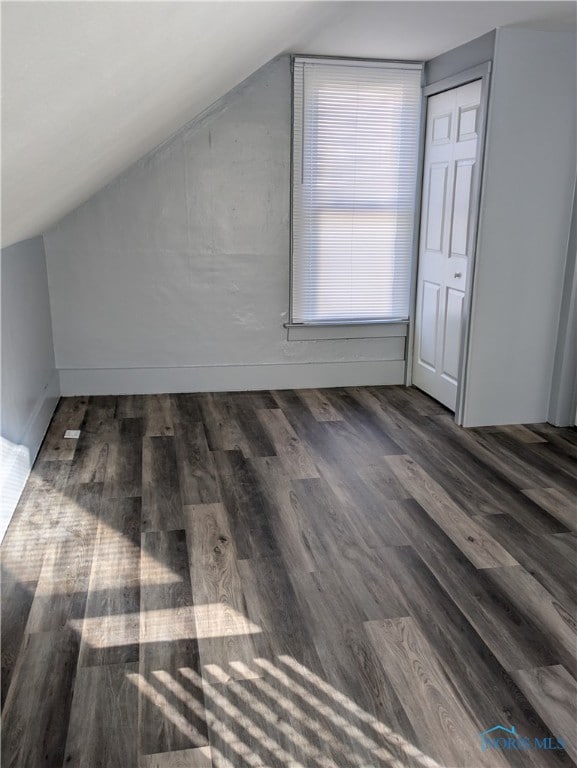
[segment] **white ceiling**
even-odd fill
[[[375,2],[309,2],[2,2],[2,245],[6,245],[41,233],[277,54],[288,52],[425,60],[499,26],[517,23],[554,25],[575,24],[574,2]]]

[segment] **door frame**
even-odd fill
[[[417,285],[421,231],[423,180],[428,102],[429,97],[467,84],[481,79],[481,97],[479,109],[479,131],[477,148],[476,169],[472,199],[472,209],[474,213],[474,221],[470,236],[472,245],[465,289],[459,357],[459,364],[455,421],[458,425],[462,425],[464,413],[467,365],[470,341],[470,325],[473,290],[476,268],[476,260],[484,167],[484,160],[492,62],[488,61],[424,87],[422,91],[421,126],[421,138],[419,154],[419,172],[417,190],[417,212],[413,250],[411,282],[410,313],[411,320],[408,331],[406,358],[406,386],[412,386],[415,327],[416,317]]]

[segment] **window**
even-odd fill
[[[293,146],[291,322],[306,325],[339,323],[404,321],[408,319],[415,208],[420,116],[422,66],[418,64],[364,62],[299,58],[295,57],[293,71]]]

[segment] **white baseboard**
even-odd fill
[[[71,369],[60,369],[61,394],[65,396],[84,395],[151,394],[163,393],[291,389],[346,386],[381,385],[404,384],[405,360],[384,360],[380,361],[360,361],[348,362],[213,366],[166,368]]]
[[[60,389],[59,372],[55,369],[35,407],[30,417],[23,433],[22,444],[28,447],[31,454],[32,464],[35,459],[43,440],[58,402],[61,395]]]
[[[59,375],[55,370],[30,416],[19,443],[13,443],[5,438],[1,437],[0,506],[0,540],[2,539],[11,519],[29,475],[35,459],[49,425],[60,396]]]

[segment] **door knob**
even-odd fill
[[[454,274],[454,278],[460,278],[462,277],[462,273],[460,272],[455,272]]]

